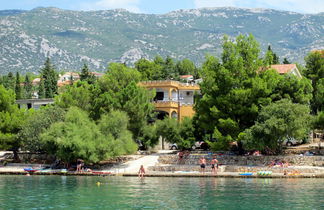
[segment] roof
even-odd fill
[[[193,75],[181,75],[180,78],[186,78],[193,77]]]
[[[296,64],[277,64],[275,65],[271,65],[270,67],[271,69],[275,69],[279,74],[285,74],[290,72],[294,69],[297,68]]]
[[[32,82],[33,85],[36,85],[40,83],[40,78],[35,78]]]
[[[104,74],[105,73],[95,72],[90,72],[91,74],[97,77],[102,77]]]

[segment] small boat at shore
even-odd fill
[[[25,173],[26,172],[28,172],[32,173],[37,172],[43,169],[39,168],[24,168]]]

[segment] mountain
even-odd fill
[[[58,70],[80,70],[84,62],[88,63],[92,70],[103,71],[109,62],[122,62],[130,64],[143,57],[151,59],[158,55],[165,56],[169,55],[176,59],[190,58],[197,63],[202,63],[206,54],[220,55],[222,37],[226,34],[234,38],[241,33],[245,34],[252,33],[260,43],[262,50],[266,50],[269,43],[282,60],[286,56],[291,62],[303,62],[304,57],[310,50],[324,48],[324,14],[304,14],[266,9],[212,8],[185,10],[180,10],[161,15],[143,14],[135,14],[122,9],[99,11],[73,11],[54,8],[37,8],[29,11],[12,10],[0,11],[0,70],[1,74],[18,71],[22,73],[29,72],[38,72],[43,65],[46,56],[50,57]]]

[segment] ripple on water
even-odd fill
[[[83,177],[37,176],[23,177],[25,176],[0,176],[0,209],[120,209],[239,209],[323,209],[324,199],[324,179],[262,179],[240,178],[236,179],[230,178],[158,178],[148,177],[141,179],[134,177]],[[101,182],[99,186],[95,183]]]

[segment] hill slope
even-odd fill
[[[141,57],[152,58],[159,54],[163,56],[169,55],[177,59],[189,58],[198,63],[203,62],[206,53],[217,55],[221,52],[220,45],[224,34],[234,37],[241,33],[252,33],[261,44],[262,49],[266,49],[267,45],[271,44],[274,51],[279,54],[281,58],[285,57],[294,62],[302,62],[305,55],[312,49],[324,48],[324,14],[308,15],[282,11],[257,9],[219,8],[210,8],[176,11],[163,15],[135,14],[124,10],[92,11],[87,12],[63,10],[55,8],[38,8],[28,11],[0,11],[0,42],[1,46],[0,53],[0,73],[4,74],[10,71],[29,72],[38,72],[45,60],[46,55],[50,57],[58,69],[71,70],[79,70],[84,62],[88,63],[93,70],[104,70],[108,62],[118,62],[133,63]]]

